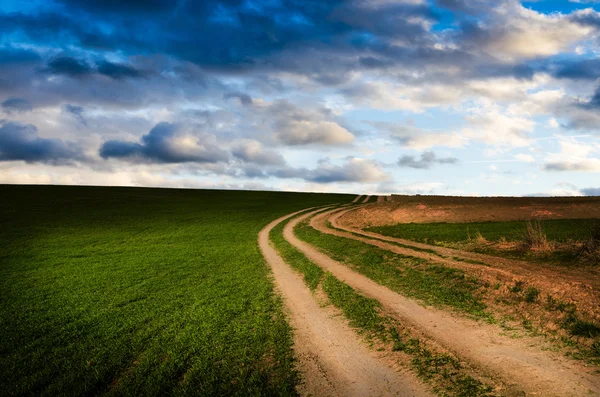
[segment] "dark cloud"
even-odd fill
[[[215,163],[228,161],[229,154],[212,143],[202,143],[194,136],[184,134],[180,132],[181,127],[175,124],[160,122],[151,129],[148,134],[142,136],[140,143],[114,140],[105,142],[100,149],[100,156],[106,159],[111,158],[122,158],[134,161],[144,162],[177,163],[195,162],[200,163]]]
[[[89,74],[93,72],[93,68],[85,61],[74,58],[67,56],[61,56],[52,59],[48,62],[46,67],[43,71],[53,74],[62,75],[66,75],[72,77],[81,77]]]
[[[142,14],[159,13],[163,13],[177,8],[179,4],[180,0],[91,0],[87,0],[83,1],[77,0],[59,0],[56,2],[62,4],[70,9],[77,8],[90,12],[97,13],[101,12],[109,13]]]
[[[25,99],[16,97],[11,97],[2,102],[1,105],[2,109],[7,113],[20,112],[28,112],[33,110],[33,107],[31,103]]]
[[[581,189],[581,193],[587,196],[600,196],[600,188],[583,188],[585,189]]]
[[[238,98],[241,104],[245,106],[250,106],[254,103],[252,97],[247,94],[243,93],[235,92],[231,92],[233,93],[227,93],[224,95],[224,99],[237,98]]]
[[[554,66],[552,72],[555,77],[579,80],[595,80],[600,77],[600,59],[585,59],[583,60],[578,60],[564,61]]]
[[[15,122],[0,122],[0,161],[20,160],[28,162],[39,162],[55,164],[60,164],[69,163],[74,160],[83,159],[80,151],[72,144],[56,139],[47,139],[39,138],[37,128],[30,124],[23,124]]]
[[[10,47],[11,46],[4,46],[0,48],[0,65],[17,65],[29,63],[35,63],[40,60],[40,56],[34,51],[26,49]]]
[[[453,157],[438,158],[433,151],[426,151],[421,154],[420,159],[416,159],[415,156],[409,155],[405,155],[399,158],[398,165],[402,167],[407,167],[417,169],[430,169],[433,165],[440,164],[454,164],[458,163],[458,159]]]
[[[86,110],[82,107],[69,104],[67,104],[63,107],[63,111],[68,114],[72,115],[77,121],[83,125],[87,126],[87,122],[84,116],[84,111]]]
[[[106,61],[102,61],[97,64],[97,73],[110,77],[114,79],[133,78],[143,77],[145,75],[143,73],[130,65],[114,63]]]

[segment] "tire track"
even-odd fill
[[[361,202],[363,203],[367,203],[371,197],[370,195],[367,195],[363,201]]]
[[[304,379],[299,391],[303,395],[326,396],[429,396],[433,395],[411,374],[398,372],[384,364],[359,340],[355,332],[344,322],[334,316],[335,312],[332,308],[320,308],[299,274],[286,264],[269,242],[269,232],[279,223],[303,211],[281,217],[270,223],[259,233],[258,242],[261,251],[272,270],[276,286],[283,298],[294,332],[294,348],[298,357],[299,367]]]
[[[416,303],[381,285],[323,254],[313,247],[295,237],[293,227],[298,223],[318,212],[314,211],[290,221],[284,229],[284,238],[293,245],[312,261],[344,282],[367,296],[377,299],[394,317],[410,323],[446,348],[492,377],[498,377],[504,381],[510,393],[517,393],[521,389],[532,395],[555,396],[576,396],[600,394],[600,380],[587,372],[582,366],[569,360],[558,354],[540,350],[534,346],[539,342],[534,338],[513,339],[500,334],[500,329],[494,326],[459,317],[435,308],[425,308]]]

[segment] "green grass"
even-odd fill
[[[324,275],[324,271],[318,266],[317,266],[285,240],[283,236],[283,230],[287,222],[282,222],[272,229],[270,233],[270,239],[285,262],[289,264],[304,276],[304,281],[311,290],[314,291],[320,283]]]
[[[486,305],[474,294],[481,285],[478,280],[468,276],[461,270],[433,264],[421,259],[392,253],[361,242],[327,234],[322,234],[304,222],[297,225],[295,232],[299,238],[316,247],[337,261],[349,264],[355,270],[379,283],[388,287],[404,295],[419,299],[429,304],[448,306],[479,317],[490,317],[485,311]]]
[[[293,367],[290,330],[281,312],[281,303],[274,294],[269,271],[257,247],[257,232],[275,217],[303,208],[336,202],[349,202],[353,196],[260,192],[119,188],[31,186],[0,186],[0,386],[4,395],[26,394],[31,395],[294,395],[298,379]]]
[[[466,248],[478,252],[514,258],[521,258],[534,261],[543,261],[556,264],[567,265],[579,262],[579,250],[572,242],[581,242],[590,238],[595,227],[599,224],[600,220],[594,219],[567,219],[565,220],[539,220],[539,226],[547,241],[559,244],[556,249],[535,252],[525,248],[527,222],[523,221],[467,223],[455,223],[401,224],[368,228],[366,230],[385,235],[395,237],[442,246],[458,244],[459,248]],[[466,244],[477,240],[478,235],[491,242],[500,242],[504,240],[508,242],[516,242],[522,244],[508,250],[498,249],[488,244],[470,246]]]
[[[455,223],[424,223],[420,224],[414,223],[372,227],[365,230],[389,236],[430,243],[441,242],[465,242],[476,237],[479,232],[486,240],[497,242],[504,237],[508,241],[519,241],[526,227],[526,221],[509,221],[503,222]],[[541,220],[540,223],[549,241],[566,242],[570,240],[582,240],[588,237],[593,226],[599,220],[591,219],[571,219],[569,220]]]

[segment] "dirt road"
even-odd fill
[[[400,373],[389,367],[361,342],[356,334],[332,307],[320,307],[313,295],[304,283],[303,278],[287,264],[283,260],[269,243],[269,233],[277,224],[294,215],[290,214],[273,221],[259,233],[259,246],[267,262],[272,269],[277,288],[283,298],[294,333],[294,348],[298,358],[298,366],[304,381],[299,391],[301,395],[324,396],[432,396],[427,388],[420,383],[413,374],[406,372]]]
[[[371,197],[370,195],[367,195],[363,201],[361,202],[363,203],[367,203]]]
[[[521,390],[525,391],[528,395],[562,396],[600,395],[600,378],[591,374],[580,364],[567,359],[559,354],[538,349],[539,340],[528,337],[515,339],[502,335],[499,327],[467,319],[436,309],[423,307],[391,290],[352,270],[347,266],[335,261],[294,236],[293,227],[299,222],[313,215],[314,211],[292,220],[284,229],[284,237],[312,261],[366,296],[377,299],[392,315],[417,327],[430,337],[489,376],[502,379],[509,393],[513,395]]]

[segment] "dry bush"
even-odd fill
[[[542,225],[540,221],[527,221],[525,230],[521,233],[521,240],[518,248],[522,251],[529,251],[544,252],[551,251],[553,248],[552,244],[549,242],[545,233],[543,230]]]
[[[585,240],[584,240],[580,250],[578,256],[579,261],[587,264],[600,265],[600,222],[597,222],[592,226],[590,236]]]

